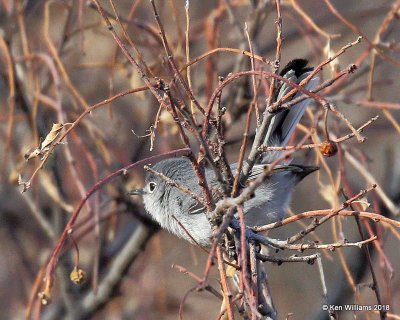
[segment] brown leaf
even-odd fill
[[[48,148],[51,144],[52,144],[59,134],[62,129],[64,125],[59,123],[54,123],[50,132],[42,143],[40,147],[40,149],[43,153],[47,147]]]
[[[27,151],[24,155],[24,159],[27,161],[38,156],[42,154],[40,149],[39,148],[35,148],[32,152],[31,149]]]
[[[44,140],[40,143],[39,147],[35,148],[33,151],[29,150],[29,151],[25,153],[24,157],[27,161],[40,155],[44,154],[48,151],[49,147],[54,141],[58,136],[64,125],[59,123],[54,123],[51,130]]]

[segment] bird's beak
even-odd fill
[[[137,195],[142,196],[146,194],[147,192],[143,189],[133,189],[135,190],[128,191],[127,194],[130,195]]]
[[[305,175],[308,175],[320,169],[320,167],[316,166],[304,166],[303,168]]]
[[[302,169],[301,170],[301,171],[297,173],[297,175],[300,179],[301,180],[310,174],[320,169],[319,167],[315,166],[297,166]]]

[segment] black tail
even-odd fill
[[[306,99],[301,102],[293,106],[288,110],[283,111],[275,115],[272,120],[267,133],[264,143],[264,145],[271,146],[286,146],[297,125],[305,111],[311,99]],[[292,82],[298,84],[312,72],[313,68],[307,67],[308,61],[303,59],[296,59],[291,61],[284,67],[280,73],[281,75]],[[283,83],[277,92],[274,101],[277,101],[293,89],[290,85]],[[270,163],[279,156],[279,152],[269,152],[271,153],[266,153],[262,159],[262,163]],[[304,87],[307,90],[313,90],[318,84],[320,78],[316,77],[308,82]],[[293,100],[303,94],[299,92],[294,95]]]

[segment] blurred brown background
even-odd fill
[[[98,11],[84,1],[17,1],[3,0],[0,4],[0,34],[2,38],[0,93],[1,174],[0,197],[0,307],[2,319],[21,319],[25,317],[35,279],[41,267],[45,264],[73,210],[90,187],[105,176],[131,162],[183,146],[169,115],[163,113],[151,152],[149,137],[144,137],[154,122],[159,106],[149,91],[127,95],[93,111],[63,140],[68,144],[57,146],[26,192],[21,194],[18,177],[27,182],[40,163],[40,157],[25,162],[24,155],[29,149],[33,150],[50,131],[53,123],[69,123],[75,121],[84,109],[127,89],[143,86],[143,81],[121,52],[104,24]],[[170,266],[174,264],[183,266],[201,278],[207,256],[203,251],[165,232],[146,231],[143,251],[136,257],[106,300],[89,312],[79,313],[80,303],[93,292],[92,279],[94,261],[99,261],[99,283],[111,268],[123,246],[141,223],[136,214],[145,215],[139,199],[124,196],[126,191],[142,184],[143,170],[138,169],[112,182],[91,198],[79,217],[77,230],[81,266],[88,274],[88,281],[81,288],[68,281],[75,253],[68,249],[57,269],[51,304],[41,310],[41,319],[177,319],[180,303],[186,292],[197,284],[193,279]],[[398,10],[379,44],[390,59],[377,55],[372,92],[374,100],[391,103],[387,110],[380,105],[355,105],[368,98],[368,80],[373,57],[366,40],[351,48],[336,60],[342,70],[366,53],[358,71],[347,79],[341,87],[327,95],[357,128],[376,114],[381,117],[362,133],[369,139],[361,145],[354,138],[345,143],[394,203],[399,201],[399,99],[400,85],[399,14]],[[241,46],[245,23],[256,25],[250,34],[255,53],[273,61],[275,55],[276,11],[274,1],[190,1],[190,57],[194,58],[216,47],[249,48]],[[297,57],[310,59],[310,65],[317,65],[327,58],[327,39],[313,29],[295,7],[299,6],[325,33],[341,35],[330,40],[330,48],[335,52],[359,36],[336,18],[324,1],[282,1],[283,32],[282,65]],[[272,294],[281,320],[291,313],[290,319],[325,319],[320,313],[323,299],[317,266],[287,263],[280,266],[267,264]],[[153,74],[165,80],[171,79],[149,1],[114,1],[118,14]],[[376,299],[371,289],[364,285],[372,282],[360,249],[346,248],[341,250],[358,287],[358,293],[353,293],[346,281],[338,251],[328,253],[323,259],[329,297],[340,304],[357,302],[366,305],[375,305]],[[372,248],[374,265],[384,303],[391,306],[391,313],[400,314],[398,234],[380,225],[374,232],[380,236],[384,256]],[[250,61],[236,54],[221,53],[212,56],[213,68],[210,80],[210,60],[204,59],[191,68],[194,92],[200,103],[206,105],[210,90],[217,87],[217,77],[240,70],[251,70]],[[251,82],[240,81],[223,94],[223,102],[228,110],[226,121],[227,151],[232,162],[236,161],[244,128],[246,110],[251,99]],[[372,40],[397,1],[331,1],[335,8]],[[186,61],[184,35],[186,24],[184,0],[155,1],[177,64],[182,67]],[[309,177],[299,185],[292,202],[292,212],[331,208],[333,189],[323,169],[320,174]],[[185,319],[214,319],[219,313],[220,301],[207,292],[194,292],[188,297],[183,314]],[[354,194],[370,185],[360,173],[347,163],[346,174]],[[342,218],[343,237],[356,242],[359,238],[354,219]],[[370,210],[395,218],[376,195],[368,198],[372,205]],[[332,224],[328,223],[317,230],[317,234],[323,242],[334,242]],[[299,224],[272,231],[275,237],[283,239],[299,230]],[[348,129],[335,119],[329,122],[332,132],[341,135],[349,133]],[[315,164],[315,152],[299,152],[297,162]],[[336,178],[339,163],[338,156],[326,160]],[[93,211],[103,217],[97,237],[93,221]],[[218,289],[218,271],[212,270],[211,283]],[[328,65],[321,76],[329,80],[332,71]],[[38,311],[36,302],[32,300],[32,319]],[[110,3],[102,1],[104,8],[113,16]],[[259,105],[264,107],[265,93],[260,92]],[[353,319],[352,313],[342,313],[340,319]],[[309,127],[313,121],[306,114],[303,123]],[[357,319],[367,319],[365,314],[357,312]],[[368,319],[378,319],[378,314],[369,314]],[[315,114],[320,106],[309,109]],[[261,15],[255,8],[263,7]],[[121,30],[113,20],[119,35]],[[46,233],[46,225],[53,231]],[[49,34],[46,39],[46,22]]]

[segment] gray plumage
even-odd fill
[[[143,189],[134,190],[129,193],[142,195],[146,211],[165,229],[181,238],[193,242],[192,237],[199,244],[206,247],[210,245],[211,227],[205,215],[205,208],[189,195],[167,184],[165,180],[148,172],[145,179],[145,185]],[[245,221],[247,225],[252,226],[265,224],[277,221],[283,218],[287,212],[288,208],[295,185],[316,168],[296,165],[285,165],[276,167],[261,186],[256,190],[254,196],[244,204]],[[307,99],[288,110],[277,114],[272,121],[266,136],[265,143],[270,146],[286,146],[296,126],[304,112],[309,102]],[[187,188],[196,194],[202,197],[202,190],[197,182],[197,178],[190,162],[187,158],[173,158],[158,162],[152,168]],[[297,84],[309,74],[309,69],[305,69],[306,64],[305,60],[295,60],[293,69],[288,66],[284,76]],[[264,171],[265,164],[272,162],[279,155],[278,151],[266,155],[254,166],[248,180],[254,179]],[[205,175],[210,189],[216,202],[222,197],[216,190],[220,188],[212,169],[205,169]],[[288,93],[291,87],[284,84],[279,88],[277,99]],[[311,91],[317,84],[319,79],[312,79],[305,88]],[[234,175],[236,173],[237,163],[230,166]],[[299,93],[295,94],[295,98],[303,94]]]

